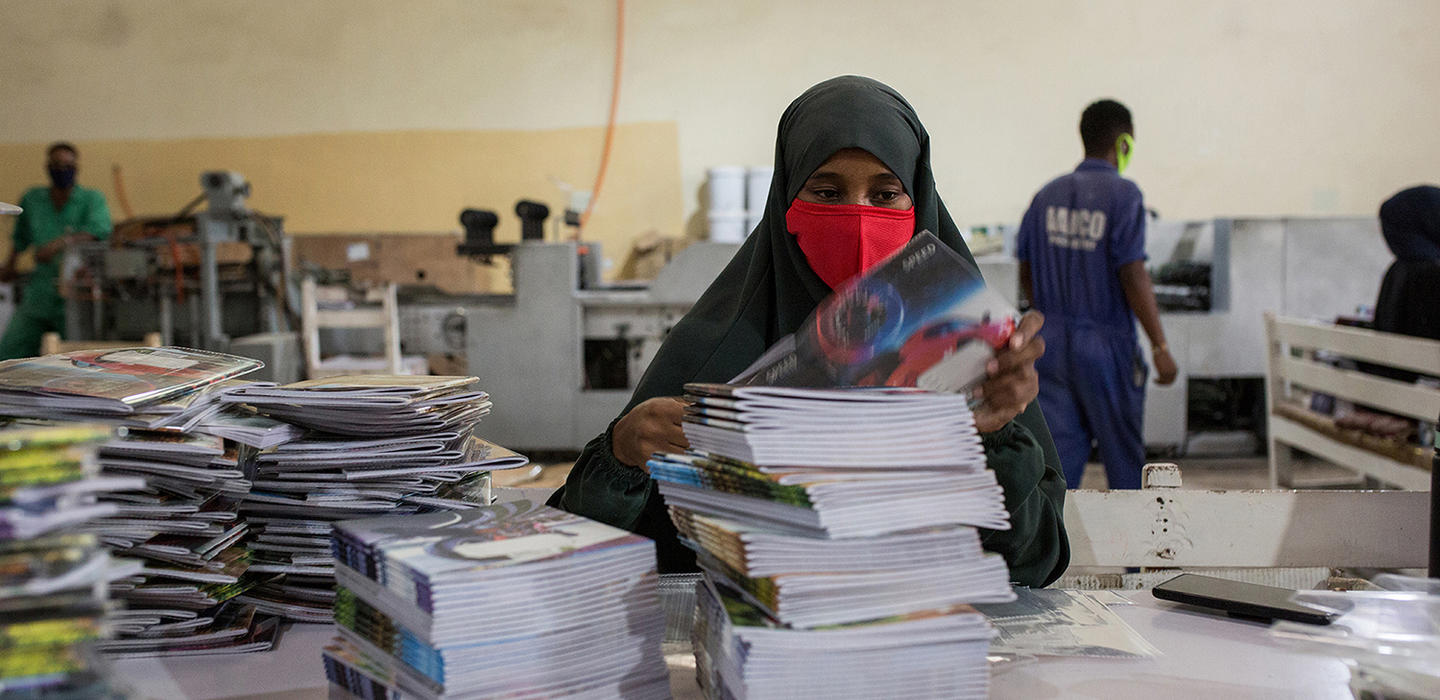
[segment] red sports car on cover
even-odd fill
[[[948,317],[927,325],[911,335],[896,352],[887,356],[885,361],[874,363],[859,383],[863,385],[881,385],[898,387],[917,386],[921,376],[943,360],[977,342],[990,346],[986,354],[1003,346],[1015,329],[1015,321],[1009,317],[997,322],[991,322],[988,316],[978,320],[961,317]]]

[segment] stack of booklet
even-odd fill
[[[336,524],[334,542],[338,582],[335,617],[341,635],[324,651],[326,672],[331,682],[362,698],[521,697],[590,697],[669,698],[669,678],[661,650],[665,619],[659,605],[654,545],[649,539],[569,513],[521,501],[460,512],[356,520]]]
[[[250,552],[242,545],[248,529],[235,508],[251,487],[243,463],[254,450],[199,431],[202,423],[217,419],[225,410],[221,396],[246,384],[231,378],[262,366],[247,358],[181,348],[140,347],[77,352],[0,363],[0,414],[74,421],[102,421],[119,427],[119,434],[99,446],[99,475],[129,485],[103,494],[94,507],[104,507],[103,519],[88,521],[81,529],[115,552],[142,562],[141,568],[111,582],[110,595],[125,605],[107,613],[107,625],[114,635],[96,646],[110,655],[133,656],[220,653],[269,649],[276,635],[278,620],[235,598],[262,581],[246,574]]]
[[[135,656],[261,650],[273,642],[273,622],[255,618],[255,608],[234,599],[257,581],[246,575],[251,555],[244,545],[249,526],[239,517],[237,505],[250,489],[240,462],[241,448],[214,436],[131,431],[100,446],[100,466],[105,474],[143,477],[143,488],[106,497],[118,510],[116,515],[93,523],[87,528],[120,554],[141,559],[146,563],[139,575],[112,585],[113,596],[126,602],[126,610],[115,615],[118,637],[101,644],[104,651]]]
[[[260,368],[263,363],[247,358],[192,349],[168,347],[140,347],[84,351],[0,362],[0,415],[60,419],[93,420],[104,415],[144,422],[206,408],[210,401],[181,398],[197,390]],[[160,427],[156,424],[138,427]]]
[[[491,402],[472,377],[360,375],[305,381],[280,387],[255,385],[229,392],[221,399],[231,405],[243,404],[259,412],[253,419],[277,419],[310,429],[305,436],[260,453],[253,468],[251,490],[240,508],[257,534],[249,546],[254,556],[250,571],[283,576],[247,593],[245,598],[269,612],[304,621],[329,621],[333,600],[334,563],[329,543],[332,522],[375,515],[464,510],[489,504],[489,471],[526,466],[527,458],[473,435],[478,422],[490,411]]]
[[[988,684],[987,650],[992,630],[970,604],[1014,600],[1003,558],[982,551],[977,528],[1009,529],[1003,491],[989,470],[966,396],[900,388],[812,389],[695,384],[685,387],[692,404],[682,424],[693,451],[655,456],[648,464],[683,539],[693,547],[704,574],[694,639],[702,683],[711,697],[826,696],[984,697]]]
[[[94,518],[115,513],[115,507],[97,502],[98,494],[144,486],[141,479],[100,477],[94,456],[95,446],[110,435],[110,428],[102,425],[54,424],[14,421],[0,427],[0,695],[28,697],[121,697],[106,684],[102,666],[92,657],[93,643],[105,636],[106,582],[137,572],[139,563],[113,559],[94,537],[77,529]]]

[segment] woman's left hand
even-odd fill
[[[1024,315],[1005,348],[999,350],[987,365],[987,378],[973,394],[983,401],[975,411],[976,426],[981,433],[995,432],[1019,415],[1038,396],[1039,386],[1035,362],[1044,354],[1045,344],[1039,333],[1044,321],[1043,313],[1031,311]]]

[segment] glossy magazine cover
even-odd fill
[[[757,361],[730,382],[736,384],[776,386],[871,386],[916,387],[938,391],[964,391],[983,378],[986,361],[1006,342],[1017,324],[1018,312],[996,292],[986,286],[978,269],[927,231],[916,235],[907,245],[860,277],[853,279],[821,303],[797,332],[780,340]]]
[[[461,572],[473,572],[629,546],[654,546],[646,539],[623,530],[560,510],[523,501],[518,501],[456,512],[441,512],[407,516],[344,521],[336,525],[336,552],[338,561],[362,573],[371,573],[376,555],[390,565],[398,564],[426,579]]]
[[[117,403],[128,410],[135,405],[164,400],[259,368],[264,365],[256,360],[219,353],[174,347],[136,347],[116,349],[91,350],[0,362],[0,393],[21,392],[40,395],[87,397]]]

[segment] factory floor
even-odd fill
[[[1183,488],[1239,490],[1269,488],[1268,461],[1265,456],[1214,457],[1160,458],[1152,461],[1176,462],[1181,468]],[[499,472],[494,475],[494,485],[500,487],[553,490],[563,483],[572,466],[570,462],[551,462],[538,465],[539,469]],[[1296,467],[1296,484],[1303,488],[1352,488],[1361,486],[1361,482],[1352,472],[1319,460],[1304,460]],[[1104,467],[1098,463],[1089,463],[1080,486],[1085,489],[1105,489]]]

